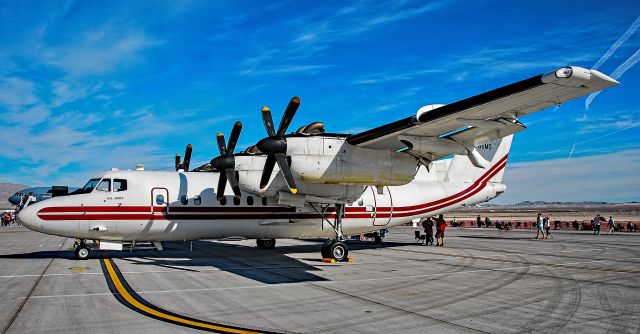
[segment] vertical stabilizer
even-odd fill
[[[509,135],[499,139],[490,141],[478,142],[474,144],[476,153],[489,162],[484,168],[478,167],[478,163],[472,162],[472,159],[477,159],[478,157],[470,157],[467,155],[454,155],[448,169],[446,179],[449,181],[475,181],[484,174],[491,169],[500,170],[488,181],[493,182],[501,182],[504,174],[504,168],[501,167],[506,161],[506,157],[508,154],[512,143],[513,135]]]

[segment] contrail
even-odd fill
[[[626,130],[640,126],[640,124],[633,124],[631,125],[623,128],[594,138],[589,139],[579,142],[574,141],[574,143],[570,153],[568,159],[571,159],[573,153],[574,153],[576,146],[606,137],[613,135]]]
[[[605,62],[609,59],[618,48],[622,46],[623,43],[627,41],[640,26],[640,15],[631,25],[627,30],[609,49],[596,63],[592,68],[597,69]]]
[[[640,61],[640,48],[636,52],[623,63],[612,73],[611,77],[617,80],[619,78],[628,70],[630,69]],[[586,109],[589,109],[590,104],[601,91],[599,91],[594,93],[590,94],[586,100]]]

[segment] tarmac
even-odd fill
[[[415,243],[413,227],[393,227],[381,245],[365,242],[349,242],[351,263],[322,263],[319,252],[322,240],[278,240],[275,250],[259,250],[253,240],[227,242],[207,241],[165,243],[163,252],[143,247],[132,251],[94,253],[88,261],[73,260],[73,240],[29,231],[21,226],[0,228],[0,328],[3,333],[174,333],[211,331],[240,333],[257,332],[304,333],[586,333],[640,333],[640,234],[595,235],[585,231],[557,231],[551,240],[533,240],[534,231],[514,231],[509,235],[499,235],[496,229],[448,229],[445,247],[422,246]]]

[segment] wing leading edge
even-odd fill
[[[419,155],[429,160],[434,160],[442,156],[455,153],[457,143],[463,147],[472,147],[480,140],[490,140],[503,137],[525,129],[524,125],[519,122],[518,118],[555,105],[617,85],[617,81],[598,71],[574,66],[566,67],[514,83],[446,105],[433,105],[420,108],[415,116],[407,117],[349,137],[347,141],[351,144],[361,147],[380,150],[398,150],[413,146],[418,142],[423,144]],[[428,147],[436,147],[430,153]]]

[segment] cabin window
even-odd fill
[[[240,198],[234,197],[233,200],[234,205],[240,205],[241,201],[240,202]]]
[[[247,199],[247,203],[250,207],[251,206],[254,204],[254,200],[252,196],[248,196]]]
[[[123,191],[127,190],[127,180],[121,179],[114,179],[113,184],[113,191],[116,192]]]
[[[197,195],[193,197],[194,204],[197,205],[201,205],[201,203],[202,201],[200,196],[198,195]]]
[[[180,196],[180,201],[182,205],[187,205],[188,203],[188,199],[187,195],[184,195],[184,194]]]
[[[267,199],[266,197],[262,197],[261,199],[263,207],[264,206],[268,205],[267,204]]]
[[[90,193],[96,186],[99,183],[100,179],[98,178],[94,178],[96,179],[90,179],[83,187],[83,188],[75,191],[72,193]]]
[[[165,201],[164,196],[162,194],[158,194],[156,197],[156,204],[159,205],[164,205]]]
[[[224,206],[228,203],[227,202],[226,196],[223,196],[220,200],[220,205]]]
[[[364,199],[360,198],[357,203],[358,203],[358,206],[363,206],[363,200]]]
[[[96,188],[96,190],[103,191],[107,192],[110,191],[111,180],[109,179],[103,179],[98,185]]]

